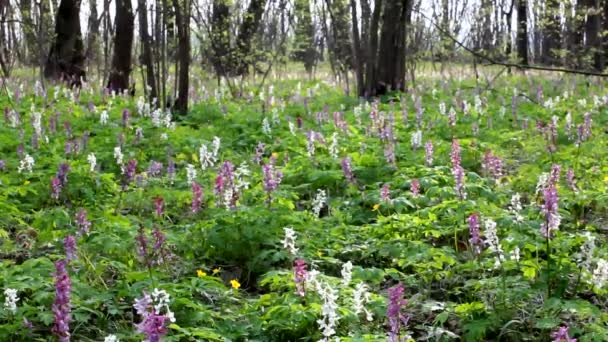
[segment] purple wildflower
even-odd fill
[[[487,151],[484,155],[482,161],[482,168],[485,173],[490,176],[497,182],[503,174],[503,163],[501,159],[490,151]]]
[[[390,186],[388,183],[384,183],[381,189],[380,194],[380,195],[382,202],[386,203],[390,203],[391,202],[390,191]]]
[[[456,185],[455,190],[457,194],[460,198],[462,200],[466,199],[466,193],[464,187],[464,170],[460,164],[461,160],[460,151],[460,146],[458,140],[454,139],[452,143],[451,158],[453,168],[452,171],[455,181]]]
[[[227,207],[235,207],[237,202],[239,193],[235,183],[234,170],[234,165],[229,161],[225,161],[220,169],[215,181],[215,188],[214,190],[215,194],[218,198],[218,203],[226,206]]]
[[[155,207],[155,212],[156,216],[160,217],[163,215],[164,207],[163,209],[164,203],[164,201],[162,197],[157,197],[153,199],[153,200]]]
[[[127,164],[126,173],[127,181],[129,182],[133,180],[135,176],[137,164],[137,160],[133,159],[131,159]]]
[[[57,177],[53,177],[51,180],[51,187],[52,191],[51,196],[53,199],[59,199],[59,196],[62,189],[61,180]]]
[[[55,262],[56,271],[54,275],[55,277],[55,284],[56,294],[54,303],[52,309],[54,316],[54,323],[52,331],[59,339],[60,342],[69,342],[70,340],[69,324],[71,320],[70,310],[71,311],[70,301],[71,283],[66,267],[67,267],[67,261],[63,259]]]
[[[294,279],[296,286],[296,293],[303,297],[305,294],[305,280],[308,274],[307,269],[307,265],[305,261],[301,259],[296,259],[294,263],[295,263],[294,268],[293,266],[294,272]]]
[[[389,301],[387,309],[387,315],[389,327],[388,342],[397,342],[401,341],[400,336],[402,326],[408,325],[409,317],[403,314],[402,310],[405,305],[407,305],[407,300],[403,298],[404,293],[404,289],[403,285],[399,284],[388,289],[388,293]]]
[[[579,191],[578,190],[576,183],[575,175],[573,170],[572,168],[568,168],[566,176],[569,187],[575,192]]]
[[[254,159],[253,158],[254,163],[259,165],[262,157],[264,153],[265,148],[265,144],[261,142],[259,142],[256,148]]]
[[[72,131],[70,122],[66,120],[64,123],[64,127],[66,136],[70,138],[72,137]]]
[[[135,137],[134,142],[135,144],[139,144],[144,137],[143,133],[143,129],[140,127],[138,127],[135,132]]]
[[[67,179],[68,172],[71,170],[70,166],[66,163],[61,163],[58,170],[56,174],[56,178],[58,178],[62,187],[66,185],[68,180]]]
[[[123,127],[127,127],[129,123],[129,116],[130,114],[128,110],[126,109],[124,109],[122,113],[122,123]]]
[[[592,122],[591,113],[587,112],[586,112],[583,117],[583,121],[582,132],[581,140],[585,141],[589,139],[591,137],[592,133]]]
[[[147,171],[148,175],[152,177],[160,177],[163,169],[163,165],[161,162],[153,161],[155,160],[151,161]]]
[[[263,175],[264,188],[268,194],[269,200],[270,200],[271,193],[275,191],[278,187],[281,182],[282,178],[282,173],[274,168],[276,157],[272,156],[269,163],[262,165]]]
[[[557,185],[558,184],[561,171],[561,166],[558,164],[553,164],[552,166],[548,180],[548,184],[555,185]]]
[[[550,184],[543,190],[544,198],[544,203],[541,208],[543,213],[545,217],[545,221],[541,227],[541,234],[545,237],[550,238],[553,231],[558,229],[561,221],[561,218],[558,212],[558,204],[559,200],[555,184]]]
[[[170,158],[168,162],[167,169],[167,175],[171,182],[174,180],[176,171],[176,165],[174,161]]]
[[[148,254],[148,240],[145,233],[143,226],[142,226],[138,229],[138,233],[136,237],[137,248],[137,252],[138,256],[139,257],[141,262],[147,265],[148,267],[151,266],[151,261]]]
[[[0,171],[5,171],[6,169],[6,161],[4,160],[0,160]]]
[[[75,216],[76,225],[79,231],[78,234],[80,235],[89,233],[91,225],[87,218],[87,212],[85,209],[81,209]]]
[[[411,182],[410,186],[410,190],[412,194],[413,197],[417,197],[419,195],[420,191],[420,184],[418,180],[419,179],[413,179]]]
[[[350,157],[346,157],[342,159],[341,164],[344,175],[348,182],[353,184],[357,183],[353,173],[352,168],[351,161]]]
[[[469,226],[470,237],[469,241],[473,250],[475,254],[479,254],[483,246],[483,242],[480,238],[480,231],[479,214],[475,213],[471,215],[467,219]]]
[[[140,299],[136,299],[135,304],[133,305],[139,315],[142,316],[142,321],[136,325],[137,331],[144,334],[146,337],[146,342],[158,342],[162,341],[162,337],[167,333],[166,324],[169,319],[166,315],[162,315],[156,312],[154,308],[152,299],[149,294],[144,292],[144,296]]]
[[[426,165],[429,167],[431,167],[433,163],[433,144],[431,140],[429,140],[425,145],[425,155]]]
[[[555,331],[551,334],[552,342],[577,342],[577,339],[569,337],[569,327],[565,326],[561,326],[557,331]]]
[[[202,201],[202,188],[198,183],[194,182],[192,182],[192,193],[193,195],[191,205],[191,209],[193,213],[198,213],[200,210],[201,205]]]
[[[67,235],[64,240],[64,248],[66,256],[67,262],[71,261],[76,260],[76,240],[74,236],[72,235]]]

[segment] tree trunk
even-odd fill
[[[382,18],[382,26],[378,59],[378,80],[374,86],[376,95],[380,95],[390,90],[404,90],[405,80],[405,59],[406,27],[408,3],[409,0],[387,1]]]
[[[599,0],[586,0],[586,5],[587,20],[585,24],[586,51],[592,58],[592,65],[595,70],[600,71],[603,69],[603,58],[601,48],[601,40],[600,36],[601,24],[601,10]]]
[[[97,41],[99,33],[99,21],[97,9],[97,0],[89,0],[90,8],[90,15],[88,21],[88,33],[87,42],[86,57],[89,63],[98,63],[99,49],[98,51]]]
[[[545,6],[545,11],[543,17],[545,24],[543,31],[543,37],[542,60],[544,64],[551,65],[559,64],[559,56],[556,50],[560,49],[561,46],[560,41],[560,27],[559,4],[559,0],[547,0]]]
[[[146,4],[146,0],[138,0],[138,9],[139,31],[142,47],[141,64],[146,70],[145,74],[146,76],[145,84],[149,90],[149,101],[157,98],[158,94],[156,86],[154,67],[152,60],[151,39],[148,29],[147,11]],[[145,91],[146,95],[147,91]]]
[[[226,77],[232,74],[232,59],[230,47],[230,13],[230,9],[225,0],[214,0],[213,5],[210,40],[212,48],[211,56],[211,60],[217,75],[222,77]]]
[[[248,8],[240,28],[236,43],[237,49],[237,55],[238,65],[236,71],[238,75],[247,75],[249,67],[252,63],[253,58],[252,57],[251,45],[255,34],[258,29],[262,15],[264,12],[266,0],[251,0]]]
[[[524,65],[528,65],[528,41],[527,18],[527,0],[518,0],[517,10],[518,22],[517,37],[516,35],[517,45],[517,51],[520,64]]]
[[[362,58],[360,42],[360,36],[358,23],[357,8],[356,0],[350,0],[351,9],[352,25],[353,44],[352,44],[354,68],[355,68],[357,87],[357,93],[361,95],[364,91],[364,74],[365,70],[364,63]]]
[[[368,41],[369,46],[367,50],[369,54],[368,67],[366,71],[365,89],[364,94],[359,94],[367,97],[375,95],[374,85],[376,84],[377,74],[378,45],[378,33],[380,17],[380,14],[382,10],[383,0],[377,0],[374,9],[370,25]]]
[[[120,93],[130,88],[130,79],[132,52],[132,48],[134,32],[134,13],[133,15],[131,0],[116,0],[116,15],[115,19],[116,31],[114,39],[114,47],[112,63],[107,88],[113,91]]]
[[[85,77],[84,61],[85,63],[84,49],[80,26],[80,0],[61,0],[56,16],[55,27],[55,38],[50,50],[47,60],[45,70],[45,77],[51,79],[61,79],[70,81],[72,85],[80,85],[81,79]]]
[[[175,109],[181,114],[187,114],[188,108],[189,82],[190,45],[190,29],[189,25],[190,19],[190,0],[181,0],[183,6],[180,6],[180,0],[173,0],[178,36],[178,49],[179,71],[179,93],[175,105]]]

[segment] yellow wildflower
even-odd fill
[[[379,209],[380,205],[381,204],[374,204],[372,211],[377,211]]]
[[[205,277],[207,274],[205,272],[200,269],[199,268],[196,272],[198,277]]]
[[[235,289],[237,289],[241,287],[241,284],[236,280],[234,279],[230,281],[231,286]]]
[[[215,275],[221,272],[221,268],[216,268],[212,270],[212,274]]]

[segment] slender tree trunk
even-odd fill
[[[516,36],[517,44],[517,51],[519,59],[519,63],[523,65],[528,65],[528,50],[527,9],[527,0],[518,0],[517,9],[518,22],[517,37]]]
[[[45,78],[68,80],[73,85],[80,85],[81,78],[85,77],[84,61],[85,63],[84,49],[80,26],[80,0],[61,0],[57,13],[55,25],[55,38],[50,50],[45,69]]]
[[[374,88],[376,83],[377,75],[378,44],[378,32],[380,19],[380,15],[382,10],[383,0],[376,0],[369,31],[369,49],[368,47],[369,54],[368,67],[366,71],[365,90],[363,96],[367,97],[377,95]]]
[[[248,8],[240,28],[236,43],[238,57],[237,55],[238,62],[237,71],[236,69],[237,75],[244,75],[248,74],[248,70],[252,62],[252,52],[251,48],[253,39],[255,34],[258,29],[262,15],[264,12],[266,0],[251,0]]]
[[[138,0],[138,8],[139,30],[142,48],[141,63],[143,68],[145,68],[145,83],[149,91],[149,100],[152,100],[158,97],[155,78],[154,66],[152,61],[151,38],[148,32],[147,10],[146,5],[146,0]],[[145,93],[148,93],[146,89]]]
[[[99,63],[98,56],[99,56],[97,42],[98,44],[99,26],[99,21],[97,9],[97,0],[89,0],[90,8],[90,15],[88,21],[88,33],[87,42],[86,57],[89,63]]]
[[[380,45],[378,57],[378,80],[375,86],[376,94],[382,94],[388,90],[403,90],[405,83],[405,41],[407,9],[409,0],[387,1],[382,18],[383,23],[381,32]]]
[[[350,0],[351,9],[353,42],[352,46],[354,67],[356,75],[357,89],[357,93],[361,95],[364,91],[364,71],[365,73],[364,63],[362,57],[360,42],[360,37],[358,20],[356,0]]]
[[[115,19],[116,27],[116,32],[114,40],[114,47],[112,63],[107,88],[120,93],[128,89],[130,85],[130,78],[132,54],[132,48],[134,32],[134,15],[132,9],[131,0],[115,0],[116,8],[116,15]]]
[[[182,0],[182,7],[179,0],[173,0],[175,11],[176,20],[178,35],[178,48],[179,70],[179,92],[175,106],[176,110],[181,114],[187,114],[188,110],[189,80],[190,47],[190,29],[189,25],[190,21],[190,0]]]

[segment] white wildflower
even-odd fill
[[[535,195],[537,195],[546,188],[549,178],[549,174],[547,173],[543,173],[538,177],[538,181],[536,186]]]
[[[195,179],[197,175],[197,172],[193,164],[187,164],[186,168],[187,178],[188,184],[192,184],[192,183]]]
[[[116,163],[120,166],[122,166],[124,157],[120,146],[116,146],[114,149],[114,158],[116,159]]]
[[[352,276],[353,264],[349,261],[344,264],[343,264],[341,272],[343,285],[348,286],[352,280]]]
[[[24,171],[31,173],[35,164],[35,160],[30,155],[26,153],[23,159],[20,160],[20,164],[18,168],[18,172],[21,173]]]
[[[521,202],[521,197],[519,193],[512,194],[509,210],[515,217],[515,221],[519,223],[523,222],[523,217],[521,214],[522,207]]]
[[[511,252],[510,256],[512,261],[513,260],[514,260],[518,262],[520,261],[520,251],[519,247],[516,246]]]
[[[106,125],[109,117],[107,110],[103,110],[100,115],[100,122],[102,125]]]
[[[331,143],[329,147],[329,153],[332,158],[338,158],[338,133],[336,132],[335,131],[332,135],[331,139]]]
[[[338,291],[330,287],[331,286],[326,283],[321,286],[321,291],[319,291],[319,295],[323,303],[322,305],[321,312],[322,318],[317,321],[321,330],[324,339],[321,341],[329,341],[330,339],[336,332],[335,328],[339,319],[338,314],[338,306],[336,302],[338,298]]]
[[[359,314],[364,313],[366,314],[366,318],[369,322],[373,320],[373,316],[372,312],[365,307],[365,305],[371,303],[371,296],[368,291],[367,287],[363,282],[359,282],[356,286],[353,292],[353,307],[355,314]]]
[[[316,197],[313,199],[312,204],[312,211],[315,217],[319,217],[320,213],[321,210],[326,203],[327,199],[325,190],[321,189],[318,189]]]
[[[442,116],[445,116],[446,114],[446,106],[445,102],[441,102],[439,105],[439,111]]]
[[[495,266],[499,266],[504,260],[504,254],[499,240],[497,235],[496,222],[490,219],[486,219],[484,222],[485,234],[486,239],[485,241],[488,246],[488,248],[491,252],[495,253],[496,262]]]
[[[296,134],[295,129],[295,125],[292,121],[288,122],[289,130],[291,134],[295,136]]]
[[[245,178],[250,176],[251,172],[246,162],[243,161],[235,171],[234,173],[236,181],[235,184],[237,191],[240,191],[244,189],[248,189],[250,185],[250,184]]]
[[[219,150],[221,145],[221,141],[219,137],[215,136],[214,137],[212,141],[212,152],[213,156],[217,161],[217,159],[219,155]]]
[[[271,129],[270,124],[267,118],[265,117],[262,122],[262,131],[265,135],[270,136],[271,136]]]
[[[586,232],[582,235],[587,239],[581,247],[581,251],[577,255],[576,260],[578,265],[585,270],[590,271],[591,265],[593,259],[593,255],[595,250],[595,238],[590,232]]]
[[[597,264],[592,276],[592,281],[595,287],[600,288],[600,289],[604,287],[608,281],[608,261],[604,259],[598,259]]]
[[[292,227],[286,227],[284,228],[285,236],[283,240],[282,239],[283,247],[291,253],[294,257],[297,254],[298,250],[295,245],[296,240],[297,236],[295,232]]]
[[[16,312],[17,308],[17,302],[19,299],[17,295],[17,290],[15,289],[8,288],[4,290],[5,299],[4,306],[6,309],[14,314]]]
[[[160,138],[162,140],[168,140],[168,134],[166,133],[161,133]]]
[[[170,322],[175,322],[174,313],[170,310],[169,306],[170,302],[170,295],[164,290],[158,290],[156,287],[151,294],[154,304],[154,309],[157,314],[161,314],[164,310],[164,316],[168,318]]]
[[[413,149],[416,149],[420,147],[421,146],[422,138],[422,134],[421,130],[418,130],[412,134],[411,139],[411,145]]]
[[[109,335],[104,338],[104,342],[120,342],[119,340],[115,335],[111,334]]]
[[[314,145],[315,139],[315,132],[311,130],[310,130],[307,135],[307,152],[309,157],[314,157],[315,153],[315,143]]]
[[[87,157],[87,160],[89,164],[90,168],[90,172],[94,172],[96,167],[96,163],[97,163],[96,157],[94,153],[90,153]]]

